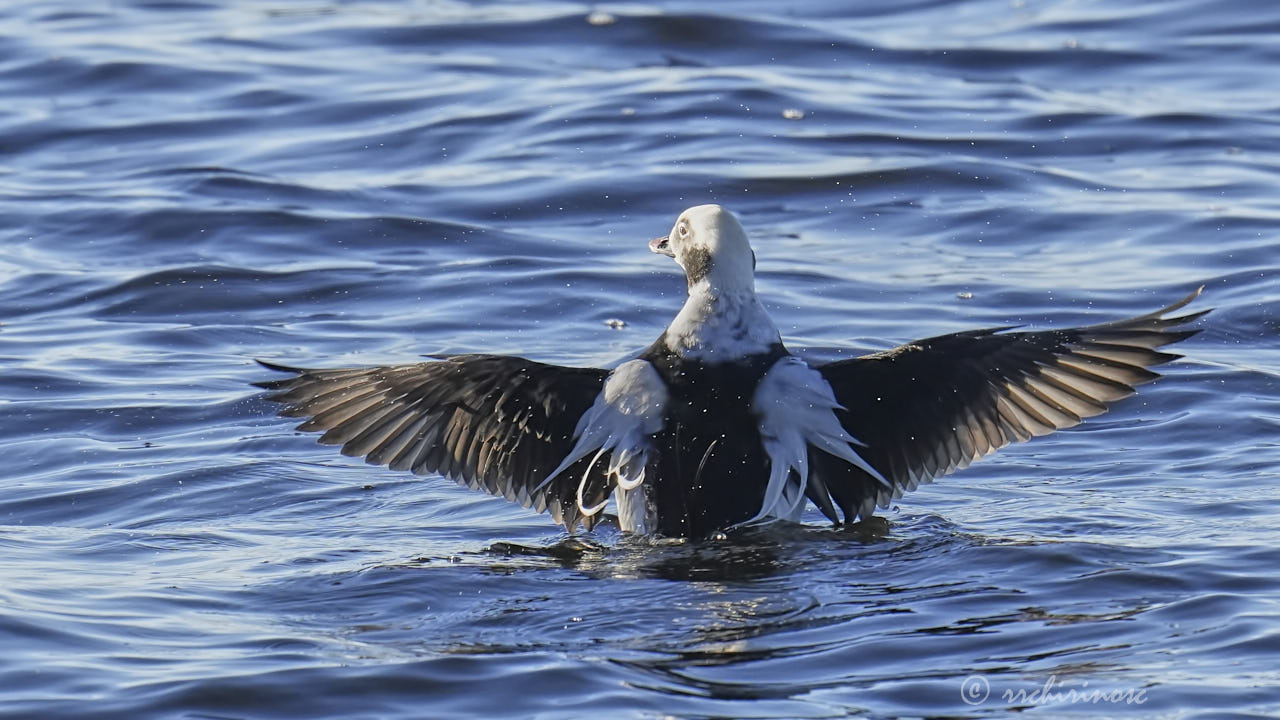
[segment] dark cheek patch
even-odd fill
[[[708,275],[711,265],[711,256],[709,250],[699,248],[690,251],[683,257],[683,263],[688,283],[691,285],[703,279]]]

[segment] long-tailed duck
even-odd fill
[[[701,205],[681,213],[669,235],[649,242],[651,251],[674,258],[687,275],[688,299],[664,333],[637,357],[612,369],[561,367],[510,356],[460,355],[416,364],[367,368],[307,370],[262,363],[295,376],[261,383],[287,417],[308,417],[299,430],[324,432],[319,441],[390,469],[440,475],[550,514],[568,530],[594,526],[612,495],[624,531],[697,538],[747,523],[799,519],[808,498],[833,522],[852,523],[925,483],[1011,444],[1075,425],[1159,376],[1148,369],[1181,356],[1156,350],[1199,332],[1181,328],[1209,311],[1167,317],[1196,298],[1200,290],[1156,312],[1120,321],[1061,330],[1011,332],[1008,327],[952,333],[853,359],[813,366],[790,354],[754,292],[755,255],[737,218],[717,205]]]

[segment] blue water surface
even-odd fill
[[[1280,713],[1280,59],[1280,5],[1232,0],[1042,0],[579,3],[422,0],[12,0],[0,8],[0,717],[21,718],[614,718],[1049,717],[1270,717]],[[570,537],[545,517],[439,479],[372,469],[294,431],[249,384],[267,377],[253,357],[313,367],[411,362],[428,353],[499,352],[572,365],[607,364],[651,342],[683,300],[679,269],[646,249],[685,206],[716,201],[738,212],[757,246],[760,292],[790,346],[819,361],[955,330],[1010,323],[1054,328],[1149,312],[1204,284],[1194,308],[1215,307],[1163,378],[1097,421],[1012,449],[906,497],[886,511],[887,535],[835,532],[812,510],[804,527],[777,527],[717,542],[676,543],[621,536],[614,528]]]

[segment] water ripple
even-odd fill
[[[1280,272],[1276,10],[1241,0],[1122,5],[985,0],[809,4],[787,9],[757,0],[594,7],[552,3],[360,2],[291,4],[131,0],[100,8],[45,0],[8,3],[0,16],[0,441],[9,465],[0,480],[0,713],[7,717],[580,717],[608,711],[623,717],[1003,717],[1037,687],[1145,690],[1143,705],[1057,705],[1041,713],[1271,716],[1276,708],[1280,422]],[[312,366],[412,362],[429,353],[499,352],[570,364],[610,364],[652,341],[683,299],[683,278],[646,247],[684,205],[724,202],[751,230],[760,261],[758,289],[791,346],[813,360],[835,359],[935,334],[991,325],[1069,326],[1150,311],[1203,284],[1210,315],[1163,379],[1100,420],[997,456],[894,503],[882,524],[833,531],[814,510],[803,527],[771,528],[712,543],[626,538],[612,524],[575,538],[528,511],[433,478],[398,475],[349,461],[291,431],[248,384],[264,377],[253,357]],[[960,685],[977,675],[991,695],[975,706]]]

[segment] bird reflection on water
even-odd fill
[[[844,528],[821,528],[785,525],[750,527],[704,540],[672,539],[623,535],[611,546],[583,536],[572,536],[543,548],[504,542],[495,543],[485,550],[486,554],[500,557],[549,560],[565,568],[578,570],[595,577],[649,578],[682,581],[738,582],[765,578],[789,571],[796,551],[787,544],[834,540],[840,543],[867,544],[886,540],[891,527],[884,518],[876,517]],[[505,567],[500,562],[491,566],[497,571]]]
[[[982,589],[941,584],[898,586],[879,572],[904,562],[929,562],[953,550],[1000,541],[968,536],[937,515],[906,518],[907,536],[894,536],[887,520],[840,528],[780,524],[744,529],[724,537],[699,541],[645,538],[625,535],[584,537],[571,536],[542,547],[503,542],[490,545],[473,558],[485,574],[517,574],[550,569],[575,571],[590,584],[578,590],[587,598],[599,594],[603,613],[629,611],[611,595],[621,581],[668,581],[677,601],[672,605],[662,594],[632,602],[647,608],[637,630],[620,637],[579,639],[593,653],[648,680],[631,683],[662,693],[681,697],[694,688],[702,697],[726,701],[752,699],[786,703],[815,687],[848,687],[850,678],[836,667],[825,667],[826,680],[800,685],[787,675],[747,682],[736,676],[740,668],[759,662],[808,663],[807,655],[837,649],[840,626],[873,624],[886,635],[919,633],[941,636],[980,631],[982,623],[969,627],[925,627],[904,631],[896,616],[914,621],[916,601],[925,604]],[[439,650],[463,654],[520,652],[520,644],[466,643]],[[813,568],[815,584],[795,584],[797,566]],[[589,625],[595,618],[569,618]],[[1008,623],[1008,618],[992,618],[994,624]],[[578,653],[576,642],[565,650]]]

